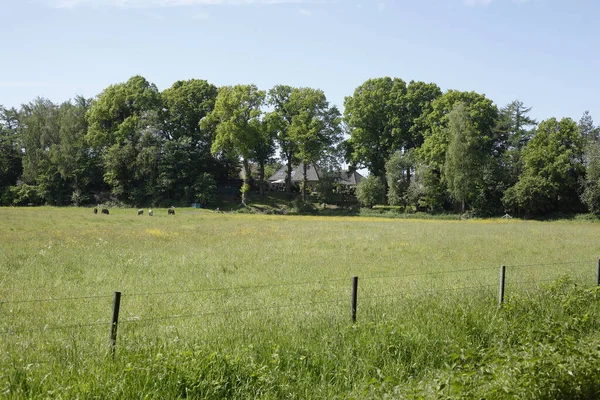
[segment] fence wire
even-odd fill
[[[134,317],[122,319],[118,323],[133,324],[140,324],[167,320],[200,318],[207,316],[248,313],[296,308],[311,308],[319,305],[336,304],[341,304],[350,300],[348,295],[348,299],[340,299],[258,307],[242,309],[234,309],[153,317]],[[286,287],[329,285],[335,283],[349,281],[349,278],[318,281],[292,282],[287,283],[229,287],[218,287],[189,290],[136,293],[123,293],[121,297],[151,297],[164,295],[185,294],[209,292],[245,291]],[[475,275],[469,278],[476,281],[477,285],[449,287],[422,287],[409,290],[396,286],[391,288],[395,293],[385,294],[373,294],[359,295],[360,300],[399,298],[408,294],[455,292],[480,289],[499,288],[498,283],[486,284],[482,281],[483,276]],[[0,331],[1,336],[60,330],[71,330],[102,326],[110,327],[110,322],[89,322],[85,323],[46,325],[25,329],[17,329],[7,328]],[[418,277],[447,275],[476,272],[493,271],[498,267],[484,267],[397,275],[360,277],[360,282],[388,279],[418,278]],[[55,297],[31,299],[0,300],[0,306],[7,304],[58,302],[97,299],[110,299],[114,295],[90,295],[75,297]],[[553,267],[567,265],[583,265],[599,261],[597,260],[582,260],[580,261],[510,265],[506,265],[508,271],[512,269],[527,269]],[[546,283],[556,281],[559,276],[550,279],[528,279],[512,280],[507,276],[506,285],[511,287]],[[358,292],[365,292],[364,288]],[[491,274],[486,278],[492,278]]]

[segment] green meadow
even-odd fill
[[[597,398],[600,394],[600,307],[600,293],[596,289],[596,264],[600,254],[600,224],[584,221],[469,220],[465,221],[241,214],[177,208],[175,217],[157,208],[152,217],[132,209],[110,209],[110,215],[93,214],[91,208],[35,208],[0,208],[0,393],[7,398],[266,398],[534,398]],[[109,334],[114,291],[122,292],[116,351],[111,357]],[[351,277],[359,276],[357,322],[351,323]],[[506,265],[506,304],[498,308],[499,266]]]

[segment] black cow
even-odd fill
[[[168,215],[175,215],[175,210],[173,209],[168,209]]]
[[[101,211],[102,215],[103,214],[109,215],[109,210],[105,208],[104,207]]]

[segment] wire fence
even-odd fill
[[[555,281],[564,276],[576,276],[583,282],[600,286],[600,260],[582,260],[555,263],[510,265],[501,267],[459,268],[417,273],[360,277],[360,292],[357,277],[353,277],[353,286],[347,285],[349,278],[269,284],[126,293],[116,292],[112,295],[59,296],[55,297],[22,299],[0,299],[0,338],[24,337],[38,333],[43,334],[54,331],[81,331],[85,329],[103,328],[111,331],[111,347],[113,355],[117,342],[117,325],[122,329],[167,321],[204,319],[217,316],[228,318],[287,310],[315,310],[321,307],[347,307],[348,314],[356,322],[358,307],[371,301],[398,300],[410,297],[437,294],[484,292],[490,296],[498,292],[498,307],[505,301],[505,296]],[[51,305],[58,308],[59,320],[39,322],[27,320],[28,304],[38,308]],[[90,318],[86,321],[68,321],[69,303],[78,303],[80,308],[90,309]],[[297,290],[287,296],[277,292],[270,298],[252,298],[252,294],[261,291],[292,290]],[[183,312],[191,308],[202,311]],[[108,309],[111,304],[112,299],[112,315]],[[218,293],[222,297],[210,298]],[[119,318],[121,312],[126,313]]]

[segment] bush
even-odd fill
[[[29,185],[24,183],[20,183],[16,186],[10,187],[10,197],[12,197],[12,204],[16,206],[37,205],[42,205],[44,197],[43,193],[38,186]]]
[[[216,197],[217,187],[216,182],[214,178],[210,173],[204,173],[199,176],[193,188],[195,193],[195,201],[203,206],[214,204]]]
[[[306,201],[301,198],[301,196],[297,196],[292,202],[292,207],[295,213],[311,213],[315,211],[315,209],[314,205],[311,201],[307,200]]]
[[[356,196],[359,202],[364,206],[370,208],[377,204],[384,203],[385,195],[385,186],[381,179],[375,176],[371,175],[363,180],[357,185],[356,192]]]

